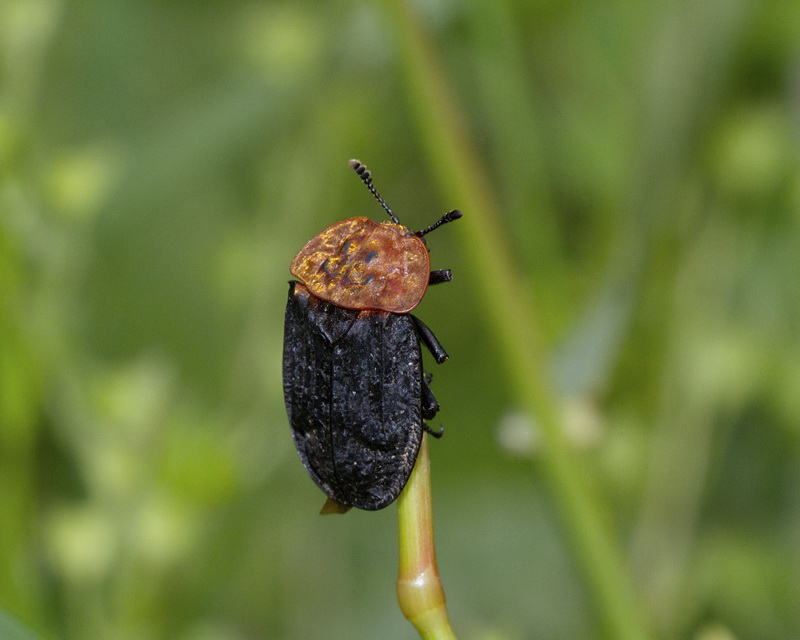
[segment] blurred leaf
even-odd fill
[[[44,640],[43,637],[24,627],[10,615],[4,611],[0,609],[0,637],[4,640]]]

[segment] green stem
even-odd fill
[[[427,441],[427,434],[423,434],[422,445],[414,468],[407,484],[398,499],[399,545],[400,560],[397,584],[398,601],[405,617],[414,625],[424,640],[456,640],[449,621],[444,594],[437,567],[434,541],[429,459]]]
[[[618,640],[641,640],[651,637],[620,553],[604,517],[605,511],[591,489],[583,468],[565,438],[560,404],[551,386],[545,349],[529,293],[517,285],[520,281],[502,225],[500,210],[469,133],[462,110],[440,65],[438,56],[412,6],[404,0],[391,0],[389,4],[407,76],[409,98],[414,108],[425,150],[449,202],[455,202],[466,213],[458,228],[475,269],[471,274],[484,302],[484,311],[504,362],[513,396],[519,404],[541,427],[544,440],[542,464],[572,549],[594,604],[598,620],[606,636]]]

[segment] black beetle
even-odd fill
[[[286,406],[296,446],[303,463],[313,480],[340,508],[327,509],[343,511],[350,506],[368,510],[380,510],[396,500],[414,467],[424,429],[438,436],[425,425],[440,409],[429,387],[430,377],[423,372],[420,342],[424,343],[439,364],[449,357],[430,329],[409,312],[420,302],[428,285],[452,280],[450,270],[430,271],[428,251],[423,236],[441,225],[461,217],[461,211],[451,210],[433,225],[417,233],[403,227],[372,185],[371,173],[357,159],[349,162],[393,221],[378,224],[366,218],[354,218],[339,222],[312,238],[293,260],[290,272],[302,282],[291,281],[285,318],[283,373]]]

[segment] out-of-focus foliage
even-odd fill
[[[354,2],[0,0],[0,608],[46,636],[76,640],[217,640],[414,637],[395,603],[396,538],[394,510],[318,518],[323,497],[307,477],[291,445],[281,392],[282,323],[290,259],[308,238],[330,223],[352,215],[383,215],[346,165],[351,156],[367,162],[384,197],[409,227],[422,228],[459,203],[442,199],[435,173],[426,165],[392,17],[381,4]],[[800,4],[791,1],[631,2],[419,2],[422,18],[461,103],[504,214],[500,224],[519,270],[517,286],[533,295],[545,332],[571,438],[605,505],[648,619],[663,639],[793,638],[800,633]],[[551,498],[540,480],[536,430],[509,400],[508,384],[471,277],[484,257],[465,253],[453,224],[429,237],[434,268],[452,267],[456,281],[430,291],[418,311],[452,354],[433,381],[447,435],[431,447],[440,569],[458,637],[480,640],[595,638],[597,631]]]

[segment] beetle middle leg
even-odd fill
[[[449,356],[441,344],[430,329],[418,318],[412,314],[408,314],[413,322],[418,335],[420,339],[430,351],[439,365],[447,360]]]

